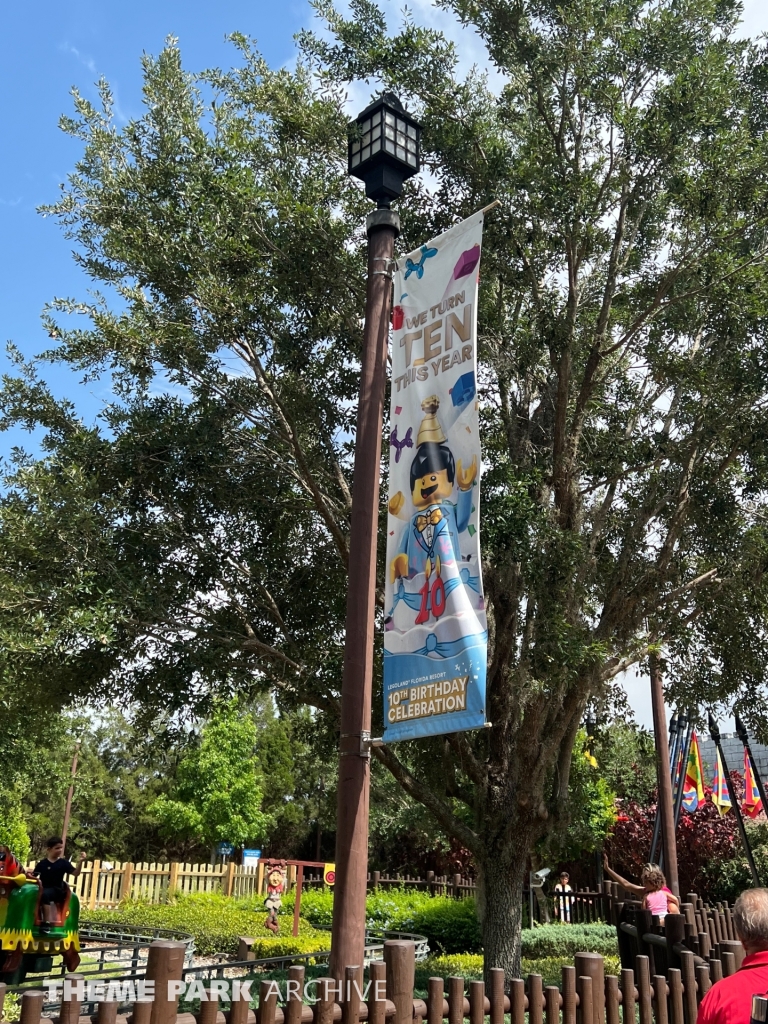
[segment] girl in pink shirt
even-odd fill
[[[642,884],[638,885],[630,882],[611,869],[608,863],[607,856],[603,853],[604,872],[630,892],[642,894],[644,909],[650,910],[652,914],[658,916],[662,924],[667,913],[679,913],[679,901],[667,886],[664,874],[656,864],[647,864],[643,869],[641,877]]]
[[[659,866],[652,864],[647,864],[643,870],[641,877],[641,881],[644,889],[643,908],[649,910],[654,915],[659,917],[662,924],[667,913],[679,913],[679,902],[666,885],[665,877]]]

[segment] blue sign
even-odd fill
[[[243,849],[243,867],[257,867],[261,856],[261,849]]]
[[[216,850],[218,855],[221,856],[228,857],[232,855],[234,851],[234,845],[230,843],[226,842],[221,842],[217,844]]]

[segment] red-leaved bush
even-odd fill
[[[683,897],[691,891],[706,899],[712,898],[703,868],[711,861],[730,861],[741,854],[741,845],[735,815],[732,811],[722,817],[711,800],[711,789],[705,787],[706,801],[692,814],[682,811],[676,834],[680,888]],[[656,810],[656,803],[643,807],[634,802],[622,801],[618,811],[617,819],[605,847],[612,867],[631,881],[639,882],[643,865],[648,862],[653,834]],[[741,775],[734,770],[731,774],[738,799],[742,800],[744,787]]]

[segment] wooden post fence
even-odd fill
[[[736,971],[738,959],[732,940],[723,938],[719,954],[706,961],[687,949],[678,950],[679,966],[651,973],[649,957],[637,954],[633,966],[623,966],[620,976],[606,975],[602,956],[586,952],[576,954],[574,966],[563,966],[560,986],[543,986],[540,974],[512,980],[507,991],[502,970],[489,970],[487,989],[484,982],[457,977],[428,979],[426,999],[415,998],[415,944],[401,939],[384,943],[384,961],[369,964],[367,989],[361,966],[347,966],[342,980],[323,978],[313,980],[309,1003],[304,1002],[305,967],[290,966],[287,977],[291,984],[284,994],[274,982],[262,981],[257,999],[248,1000],[241,993],[232,999],[222,993],[222,980],[209,985],[210,998],[201,1002],[199,1013],[178,1012],[178,990],[183,988],[184,945],[163,940],[151,944],[146,978],[156,983],[153,997],[122,1006],[107,999],[99,1003],[93,1016],[81,1016],[81,1005],[86,994],[83,978],[69,974],[58,1016],[59,1024],[306,1024],[362,1024],[465,1024],[504,1024],[508,1014],[510,1024],[644,1024],[695,1024],[698,1006],[713,982]],[[43,1024],[43,991],[25,990],[21,998],[21,1024]],[[231,1003],[226,1017],[221,1016],[221,1000]],[[0,985],[0,1010],[5,996],[5,986]]]

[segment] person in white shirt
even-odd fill
[[[555,897],[554,906],[555,916],[563,923],[571,923],[571,907],[572,901],[570,897],[566,895],[573,891],[569,883],[569,875],[567,871],[560,872],[559,881],[554,887]]]

